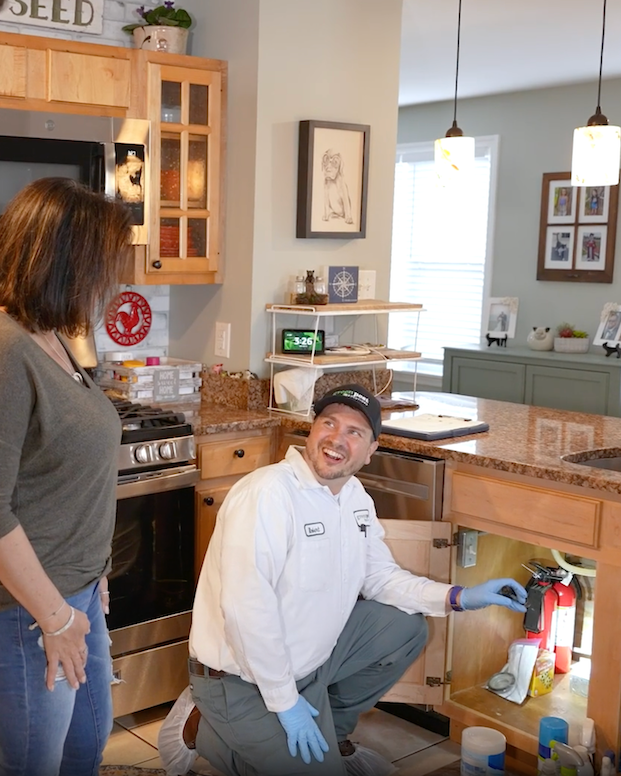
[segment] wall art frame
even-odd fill
[[[611,283],[613,279],[615,244],[618,208],[619,186],[571,187],[571,172],[543,173],[541,201],[537,280],[576,282]]]
[[[370,125],[364,125],[314,120],[304,120],[299,125],[298,180],[296,238],[352,239],[366,237],[366,224],[369,165]]]
[[[485,307],[483,320],[485,324],[484,334],[494,338],[514,338],[516,329],[519,299],[515,297],[493,297],[487,299]]]

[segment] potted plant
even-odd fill
[[[147,10],[144,6],[139,7],[136,11],[141,18],[140,22],[129,24],[123,27],[123,31],[132,34],[136,47],[179,54],[185,54],[187,45],[188,30],[192,23],[190,15],[183,9],[174,7],[174,0],[165,0],[164,4]]]
[[[588,352],[590,344],[589,336],[586,332],[576,329],[571,325],[567,323],[562,323],[557,327],[556,334],[554,341],[554,350],[558,352],[583,353]]]

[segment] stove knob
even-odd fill
[[[135,459],[139,463],[148,463],[150,459],[149,450],[148,445],[140,445],[135,449],[134,454]]]
[[[173,459],[175,456],[175,448],[174,443],[170,442],[165,442],[159,446],[159,454],[162,459],[169,460]]]

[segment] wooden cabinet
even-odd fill
[[[202,59],[193,67],[188,67],[188,57],[182,57],[184,65],[162,63],[162,54],[152,57],[145,55],[148,75],[146,117],[150,119],[152,128],[151,149],[151,218],[148,254],[138,281],[144,283],[212,283],[220,281],[221,185],[223,148],[221,134],[223,103],[223,63]],[[158,56],[160,61],[150,61]]]
[[[198,466],[201,473],[201,481],[196,485],[195,564],[197,578],[210,540],[214,530],[218,511],[232,485],[244,475],[275,461],[275,434],[271,428],[256,431],[238,432],[227,432],[199,437],[197,441],[197,456]]]
[[[85,105],[114,107],[127,109],[130,105],[130,63],[128,58],[124,59],[72,52],[48,50],[48,59],[47,98],[51,102],[77,103]]]
[[[446,392],[552,408],[615,416],[621,416],[621,360],[606,359],[604,353],[571,354],[533,351],[527,348],[450,348],[445,349],[442,391]]]
[[[0,32],[0,107],[39,111],[69,112],[108,116],[136,116],[132,111],[132,83],[135,79],[133,59],[136,52],[125,48]]]
[[[496,607],[453,616],[453,631],[447,652],[447,668],[451,673],[451,681],[445,690],[445,701],[437,710],[451,717],[451,737],[459,740],[462,727],[476,725],[492,726],[507,735],[509,756],[520,762],[526,772],[534,773],[539,721],[544,716],[560,716],[567,719],[575,735],[586,716],[595,720],[598,751],[619,750],[621,718],[621,603],[616,593],[621,583],[621,497],[612,493],[552,482],[451,461],[446,464],[444,518],[454,529],[468,528],[480,531],[477,564],[470,568],[453,568],[451,578],[456,584],[471,586],[493,577],[512,576],[524,584],[530,576],[521,566],[532,558],[551,557],[551,548],[597,562],[592,629],[591,672],[588,700],[570,692],[568,675],[556,675],[554,692],[539,698],[530,698],[521,706],[501,699],[485,689],[486,680],[506,663],[508,645],[515,639],[523,637],[522,618]]]
[[[0,108],[36,111],[147,119],[151,121],[149,188],[149,237],[147,245],[136,246],[134,261],[122,281],[133,284],[206,284],[222,282],[221,242],[223,213],[222,199],[224,168],[224,143],[223,136],[227,63],[217,60],[0,32]]]

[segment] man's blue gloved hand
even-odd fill
[[[470,588],[465,588],[461,591],[459,603],[464,610],[472,610],[481,609],[491,605],[503,606],[517,612],[526,612],[524,604],[527,596],[526,590],[517,582],[509,578],[500,579],[494,579]],[[504,594],[500,592],[505,587]]]
[[[298,700],[292,708],[282,712],[277,712],[278,718],[287,735],[287,741],[290,754],[295,758],[298,748],[303,761],[308,765],[311,761],[311,753],[318,762],[323,762],[324,758],[323,752],[328,752],[329,746],[313,718],[320,714],[303,696],[299,696]]]

